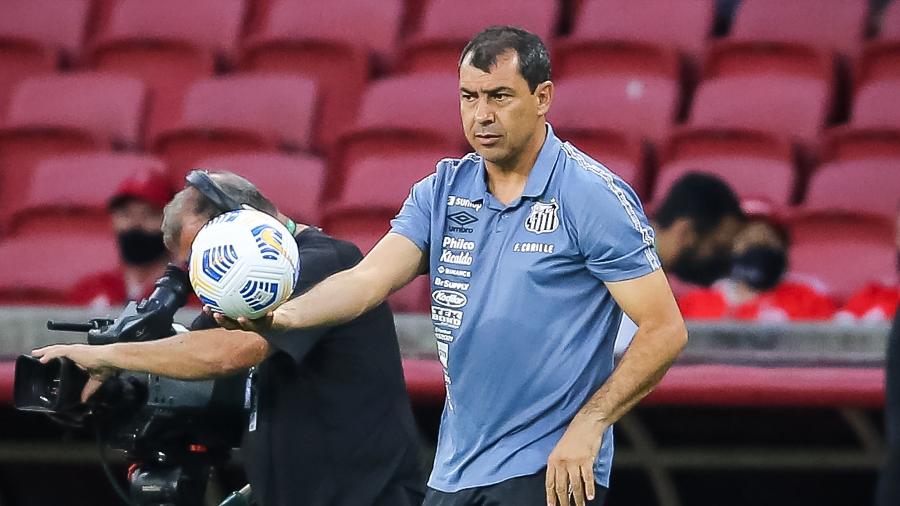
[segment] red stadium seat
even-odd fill
[[[854,56],[858,54],[865,32],[865,21],[868,10],[868,0],[793,0],[789,1],[777,0],[742,0],[737,9],[731,30],[730,39],[735,40],[790,42],[809,45],[827,54],[836,53],[848,56]]]
[[[666,139],[677,114],[679,91],[678,81],[659,77],[630,77],[622,75],[575,77],[559,80],[551,115],[554,127],[560,130],[573,129],[583,130],[598,129],[611,129],[620,130],[635,140],[646,140],[658,144]]]
[[[811,46],[787,42],[767,42],[725,40],[714,43],[704,64],[704,77],[708,79],[717,77],[774,75],[783,75],[816,79],[830,85],[834,77],[834,58],[829,54],[824,54]]]
[[[554,75],[559,77],[597,75],[623,75],[627,77],[659,77],[675,80],[679,79],[681,72],[681,66],[678,53],[672,48],[643,42],[621,41],[616,40],[604,41],[570,39],[558,42],[554,47],[553,66]]]
[[[900,3],[895,1],[889,3],[882,14],[880,32],[878,38],[868,43],[858,64],[856,80],[857,86],[861,86],[871,81],[883,79],[900,79]]]
[[[395,313],[427,313],[430,311],[431,295],[430,277],[423,275],[415,278],[407,285],[391,295],[388,299],[389,305]]]
[[[821,80],[808,78],[776,75],[767,75],[724,77],[702,81],[699,85],[690,114],[689,125],[705,127],[754,129],[785,136],[789,139],[809,144],[815,141],[825,124],[828,110],[829,86]]]
[[[895,158],[900,158],[900,129],[884,128],[866,128],[841,127],[830,130],[823,143],[822,156],[823,160],[840,160],[863,159],[874,157]]]
[[[858,214],[816,213],[808,214],[804,213],[791,218],[790,226],[792,240],[789,263],[792,276],[821,284],[835,296],[845,299],[868,282],[888,280],[896,275],[896,259],[897,251],[894,242],[895,229],[894,220],[871,217]]]
[[[5,112],[7,103],[15,86],[25,78],[54,71],[60,64],[71,61],[80,53],[91,3],[87,0],[71,0],[63,2],[56,0],[8,0],[0,3],[0,118]]]
[[[423,22],[420,28],[408,41],[402,66],[409,72],[432,72],[456,74],[461,51],[469,40],[477,33],[486,27],[493,25],[514,25],[535,33],[545,41],[550,40],[559,15],[559,3],[542,0],[524,0],[517,2],[514,9],[502,2],[486,2],[479,0],[430,0],[426,5]]]
[[[170,125],[180,116],[181,104],[184,92],[194,81],[212,75],[217,61],[230,58],[235,51],[243,20],[244,0],[194,0],[187,2],[176,0],[117,0],[105,31],[97,37],[90,59],[93,68],[118,72],[143,79],[153,93],[148,129],[151,137],[161,129]]]
[[[108,206],[109,200],[121,183],[126,179],[142,172],[149,171],[165,174],[165,165],[161,160],[148,156],[98,152],[55,157],[43,160],[35,167],[24,202],[14,213],[11,230],[13,234],[30,229],[67,229],[95,233],[109,233]]]
[[[307,224],[320,224],[323,203],[322,196],[326,172],[325,162],[319,158],[304,154],[292,155],[269,153],[250,153],[205,159],[198,162],[197,166],[213,170],[227,170],[243,176],[249,180],[285,214],[299,222]]]
[[[655,189],[653,193],[655,202],[666,195],[674,182],[685,173],[696,171],[714,174],[725,180],[734,190],[742,200],[758,199],[778,205],[788,205],[793,195],[796,176],[793,167],[793,155],[790,145],[774,136],[761,132],[734,130],[698,129],[682,129],[674,134],[663,155]]]
[[[831,209],[883,216],[887,218],[896,217],[897,207],[900,202],[900,158],[869,158],[864,159],[841,161],[832,161],[821,166],[812,174],[803,207],[808,210],[826,210]]]
[[[447,155],[446,151],[432,151],[403,154],[387,155],[383,157],[368,157],[348,167],[345,180],[340,192],[334,196],[328,207],[330,213],[352,209],[388,209],[395,212],[399,210],[414,184],[429,174],[433,173],[438,162]]]
[[[412,74],[408,76],[389,78],[374,82],[366,91],[359,116],[351,129],[342,136],[333,168],[335,181],[339,186],[347,167],[362,159],[393,156],[399,153],[407,153],[444,151],[444,156],[454,156],[465,142],[460,121],[458,82],[456,76]]]
[[[572,32],[571,41],[626,41],[646,43],[663,47],[670,47],[696,58],[702,54],[712,27],[714,4],[713,0],[694,0],[687,2],[672,2],[664,0],[645,1],[623,0],[585,0],[576,15]]]
[[[900,76],[896,79],[871,81],[859,88],[854,98],[850,124],[855,128],[893,128],[900,129],[900,80]]]
[[[246,42],[241,60],[241,69],[257,72],[272,72],[296,74],[315,80],[322,99],[320,118],[316,141],[322,148],[331,146],[347,126],[354,120],[370,69],[370,57],[376,57],[382,61],[390,59],[398,38],[402,12],[402,0],[371,2],[363,0],[342,0],[337,2],[329,0],[304,1],[294,0],[273,0],[267,18],[255,35]]]
[[[255,151],[297,151],[310,149],[316,102],[315,84],[309,80],[293,76],[279,76],[248,75],[204,80],[193,85],[186,94],[182,116],[174,128],[163,131],[154,140],[153,147],[168,163],[174,179],[179,184],[198,159],[219,155]]]
[[[3,176],[1,200],[8,210],[21,200],[35,162],[54,155],[103,149],[135,147],[140,136],[145,100],[145,89],[140,81],[125,77],[96,74],[80,74],[32,78],[25,81],[16,89],[5,123],[0,131],[0,172]]]
[[[50,230],[45,229],[3,240],[0,244],[0,304],[38,304],[65,303],[65,293],[82,277],[118,264],[118,255],[113,236],[107,231],[101,234],[85,234],[80,231]]]

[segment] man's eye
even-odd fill
[[[467,102],[471,102],[474,100],[474,96],[472,95],[462,95],[462,99]]]

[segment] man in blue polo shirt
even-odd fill
[[[608,486],[613,450],[612,424],[653,388],[686,343],[687,333],[654,249],[654,234],[634,193],[618,176],[556,136],[546,119],[554,93],[547,50],[537,36],[513,27],[492,27],[477,35],[463,50],[459,68],[461,113],[464,130],[476,153],[438,162],[436,172],[415,185],[386,237],[355,268],[334,275],[260,322],[239,321],[246,328],[262,331],[336,324],[362,313],[420,274],[429,273],[432,285],[432,321],[448,391],[426,506],[485,504],[517,506],[547,504],[601,505]],[[613,344],[624,310],[640,329],[614,372]]]

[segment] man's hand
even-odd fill
[[[80,367],[89,371],[92,371],[110,368],[110,364],[105,360],[106,353],[105,346],[97,346],[81,344],[74,344],[70,345],[53,345],[33,350],[31,355],[39,358],[41,363],[45,364],[54,359],[64,357],[70,359]]]
[[[575,417],[561,439],[548,458],[546,481],[547,505],[552,506],[570,506],[569,497],[574,496],[575,506],[584,506],[586,500],[593,500],[595,493],[593,466],[601,445],[604,428],[596,422],[580,416]]]
[[[261,318],[251,320],[245,317],[240,317],[235,320],[221,313],[215,312],[208,306],[203,306],[203,312],[213,317],[219,326],[227,330],[244,330],[260,334],[274,330],[278,330],[282,327],[275,322],[275,313],[271,311]]]
[[[85,403],[93,396],[106,380],[114,374],[114,369],[101,369],[94,372],[92,372],[81,393],[81,402]]]

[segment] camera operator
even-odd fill
[[[66,356],[96,376],[114,369],[140,371],[178,379],[192,380],[231,375],[251,368],[247,380],[247,404],[251,409],[243,450],[254,498],[261,506],[284,506],[300,504],[311,506],[402,506],[422,503],[423,489],[416,429],[404,383],[392,313],[385,303],[343,325],[260,336],[254,332],[219,329],[208,310],[195,321],[190,332],[159,340],[98,346],[82,345],[53,345],[32,352],[44,362]],[[297,239],[301,269],[295,296],[332,274],[350,268],[363,258],[356,246],[329,237],[316,228],[297,224],[282,214],[250,182],[231,173],[211,173],[210,178],[230,198],[277,217]],[[189,184],[166,205],[162,227],[166,245],[176,259],[186,263],[194,237],[209,220],[222,212],[213,201]],[[85,396],[96,390],[99,382],[94,378],[86,387]]]

